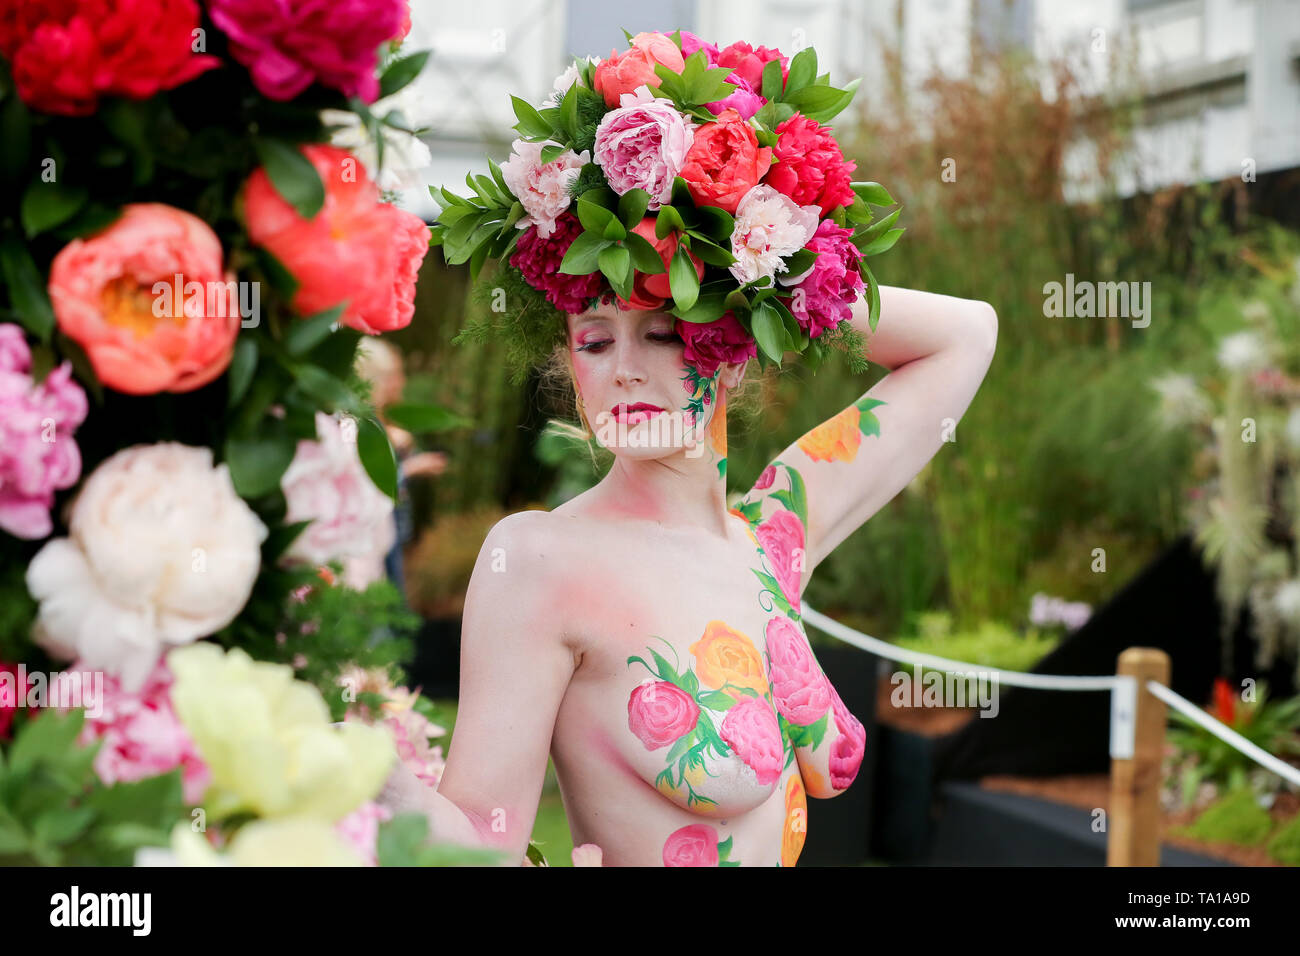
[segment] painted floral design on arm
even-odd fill
[[[832,418],[812,429],[798,440],[797,447],[815,461],[853,461],[860,447],[863,435],[880,435],[879,421],[871,409],[887,403],[863,396]]]

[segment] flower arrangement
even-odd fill
[[[467,327],[457,341],[504,334],[517,377],[546,358],[564,335],[563,317],[615,299],[623,309],[662,309],[675,316],[687,363],[706,379],[723,363],[755,359],[780,365],[785,351],[806,353],[815,367],[834,340],[859,363],[862,340],[846,322],[855,301],[866,295],[871,330],[879,316],[879,291],[867,260],[890,249],[904,230],[895,226],[900,208],[877,219],[871,208],[896,205],[888,191],[877,183],[852,181],[856,163],[845,158],[828,123],[851,102],[858,80],[839,90],[820,74],[812,47],[787,57],[779,50],[737,42],[722,49],[686,31],[628,34],[629,49],[569,65],[541,109],[512,95],[519,134],[506,163],[489,163],[491,176],[467,174],[468,197],[431,187],[442,209],[432,237],[450,265],[468,262],[474,282],[487,259],[503,260],[505,270],[492,278],[491,293],[505,292],[505,309]]]
[[[400,668],[416,623],[392,584],[352,576],[348,565],[391,542],[396,458],[353,367],[360,340],[407,326],[413,320],[415,279],[431,235],[422,219],[384,200],[385,147],[414,132],[394,104],[429,56],[399,49],[410,24],[406,0],[121,0],[0,0],[0,223],[0,820],[0,862],[119,864],[134,860],[230,863],[428,861],[424,820],[389,819],[370,802],[399,755],[434,765],[415,697],[401,690]],[[353,666],[384,672],[400,713],[401,747],[382,718],[347,722],[339,678]]]

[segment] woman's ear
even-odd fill
[[[748,362],[736,364],[728,364],[723,366],[720,381],[722,385],[728,389],[733,389],[739,386],[743,379]]]

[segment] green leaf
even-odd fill
[[[634,268],[639,272],[648,275],[661,274],[665,272],[665,268],[662,258],[651,243],[639,234],[628,232],[624,244],[631,256]]]
[[[296,383],[303,392],[323,405],[328,412],[339,410],[357,413],[361,412],[361,404],[355,395],[343,381],[318,366],[306,364],[293,366],[292,370]]]
[[[776,310],[767,302],[761,302],[752,313],[751,331],[760,349],[779,366],[784,352],[785,332],[784,326]]]
[[[228,408],[234,408],[244,397],[256,371],[258,359],[258,350],[255,340],[246,335],[237,338],[232,359],[228,371]]]
[[[615,214],[608,209],[590,200],[584,194],[576,202],[577,214],[585,230],[597,233],[602,233],[610,221],[615,220]]]
[[[736,704],[736,700],[728,694],[721,691],[712,691],[701,695],[698,699],[699,703],[708,708],[715,711],[724,711],[730,708]]]
[[[624,240],[629,234],[627,230],[617,217],[611,217],[605,227],[603,233],[604,238],[613,241]]]
[[[586,275],[595,271],[599,266],[599,255],[610,246],[610,242],[593,233],[583,232],[571,243],[562,260],[558,271],[563,274]]]
[[[578,114],[577,109],[578,85],[575,81],[567,90],[560,104],[560,113],[563,130],[567,138],[571,140],[578,136]]]
[[[894,205],[895,201],[887,189],[877,182],[853,182],[849,184],[854,192],[866,203],[876,206],[889,206]]]
[[[389,405],[385,410],[386,416],[392,423],[413,433],[439,432],[470,425],[472,422],[448,409],[440,406],[405,402]]]
[[[297,147],[281,140],[257,136],[254,140],[254,147],[260,162],[277,191],[295,210],[303,218],[309,220],[315,217],[322,208],[325,197],[324,185],[315,167]]]
[[[66,186],[58,182],[45,182],[38,179],[32,182],[23,194],[20,215],[26,236],[30,238],[70,219],[87,202],[88,190],[82,186]]]
[[[650,197],[647,191],[638,187],[630,190],[621,196],[618,203],[618,218],[630,230],[639,224],[645,216],[648,208]]]
[[[684,321],[699,323],[715,321],[727,311],[726,294],[721,292],[713,291],[701,293],[692,307],[686,310],[675,308],[669,311],[673,314]]]
[[[348,304],[344,302],[334,307],[296,321],[291,327],[285,339],[286,350],[293,356],[302,356],[320,344],[331,332]]]
[[[761,95],[769,101],[779,101],[783,93],[783,81],[782,67],[778,58],[768,61],[763,67],[761,77]]]
[[[262,436],[244,439],[231,437],[226,440],[224,457],[236,491],[242,498],[255,499],[278,489],[280,480],[292,461],[298,442],[288,435],[275,436]]]
[[[262,549],[264,562],[268,564],[274,564],[289,548],[300,534],[312,523],[308,520],[304,520],[285,525],[276,526],[269,531],[267,538],[263,543]]]
[[[7,287],[11,306],[25,328],[43,342],[48,343],[55,324],[55,319],[45,285],[29,251],[14,233],[8,233],[0,243],[0,269]]]
[[[817,67],[817,59],[815,49],[809,46],[797,53],[791,60],[789,65],[785,88],[787,94],[802,89],[811,84],[816,75]]]
[[[382,425],[372,417],[365,417],[358,420],[357,442],[358,450],[362,463],[375,486],[396,502],[397,496],[397,461],[386,432]]]
[[[681,215],[672,205],[662,205],[658,211],[655,234],[657,239],[664,239],[673,231],[684,232],[686,227]]]
[[[699,682],[697,677],[693,672],[689,670],[681,676],[681,687],[689,694],[694,695],[699,689]]]
[[[408,85],[423,69],[431,52],[429,49],[394,59],[384,71],[380,79],[380,99],[387,97]]]
[[[552,162],[558,158],[569,147],[564,144],[556,144],[552,143],[544,146],[539,155],[540,162],[544,165]]]
[[[684,244],[678,247],[670,262],[669,271],[670,287],[675,305],[679,310],[688,311],[696,304],[699,294],[699,276]]]
[[[518,130],[528,139],[543,139],[551,137],[553,129],[550,123],[545,120],[535,107],[519,97],[512,94],[511,99],[514,111],[519,120],[514,128]]]
[[[870,256],[882,254],[892,248],[905,231],[905,228],[896,228],[889,231],[860,248],[863,256]]]
[[[617,293],[625,300],[630,297],[632,281],[632,266],[630,252],[622,245],[610,245],[599,253],[597,259],[599,267]]]
[[[53,845],[62,844],[82,834],[94,819],[96,814],[94,809],[85,806],[76,808],[60,807],[53,807],[40,814],[33,823],[32,830],[33,838],[37,841]]]
[[[852,99],[852,92],[819,85],[811,85],[788,95],[785,101],[810,118],[821,124],[842,110]]]
[[[9,774],[15,776],[26,774],[41,760],[56,761],[72,747],[84,724],[84,710],[77,708],[64,713],[54,710],[45,709],[37,716],[28,720],[17,734],[9,753]]]

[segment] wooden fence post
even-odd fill
[[[1170,679],[1170,661],[1166,652],[1155,648],[1133,647],[1123,651],[1118,658],[1117,675],[1135,678],[1137,682],[1134,748],[1130,759],[1112,759],[1107,856],[1107,866],[1156,866],[1160,864],[1159,800],[1162,781],[1161,770],[1165,738],[1166,704],[1146,690],[1146,680],[1153,680],[1168,686]]]

